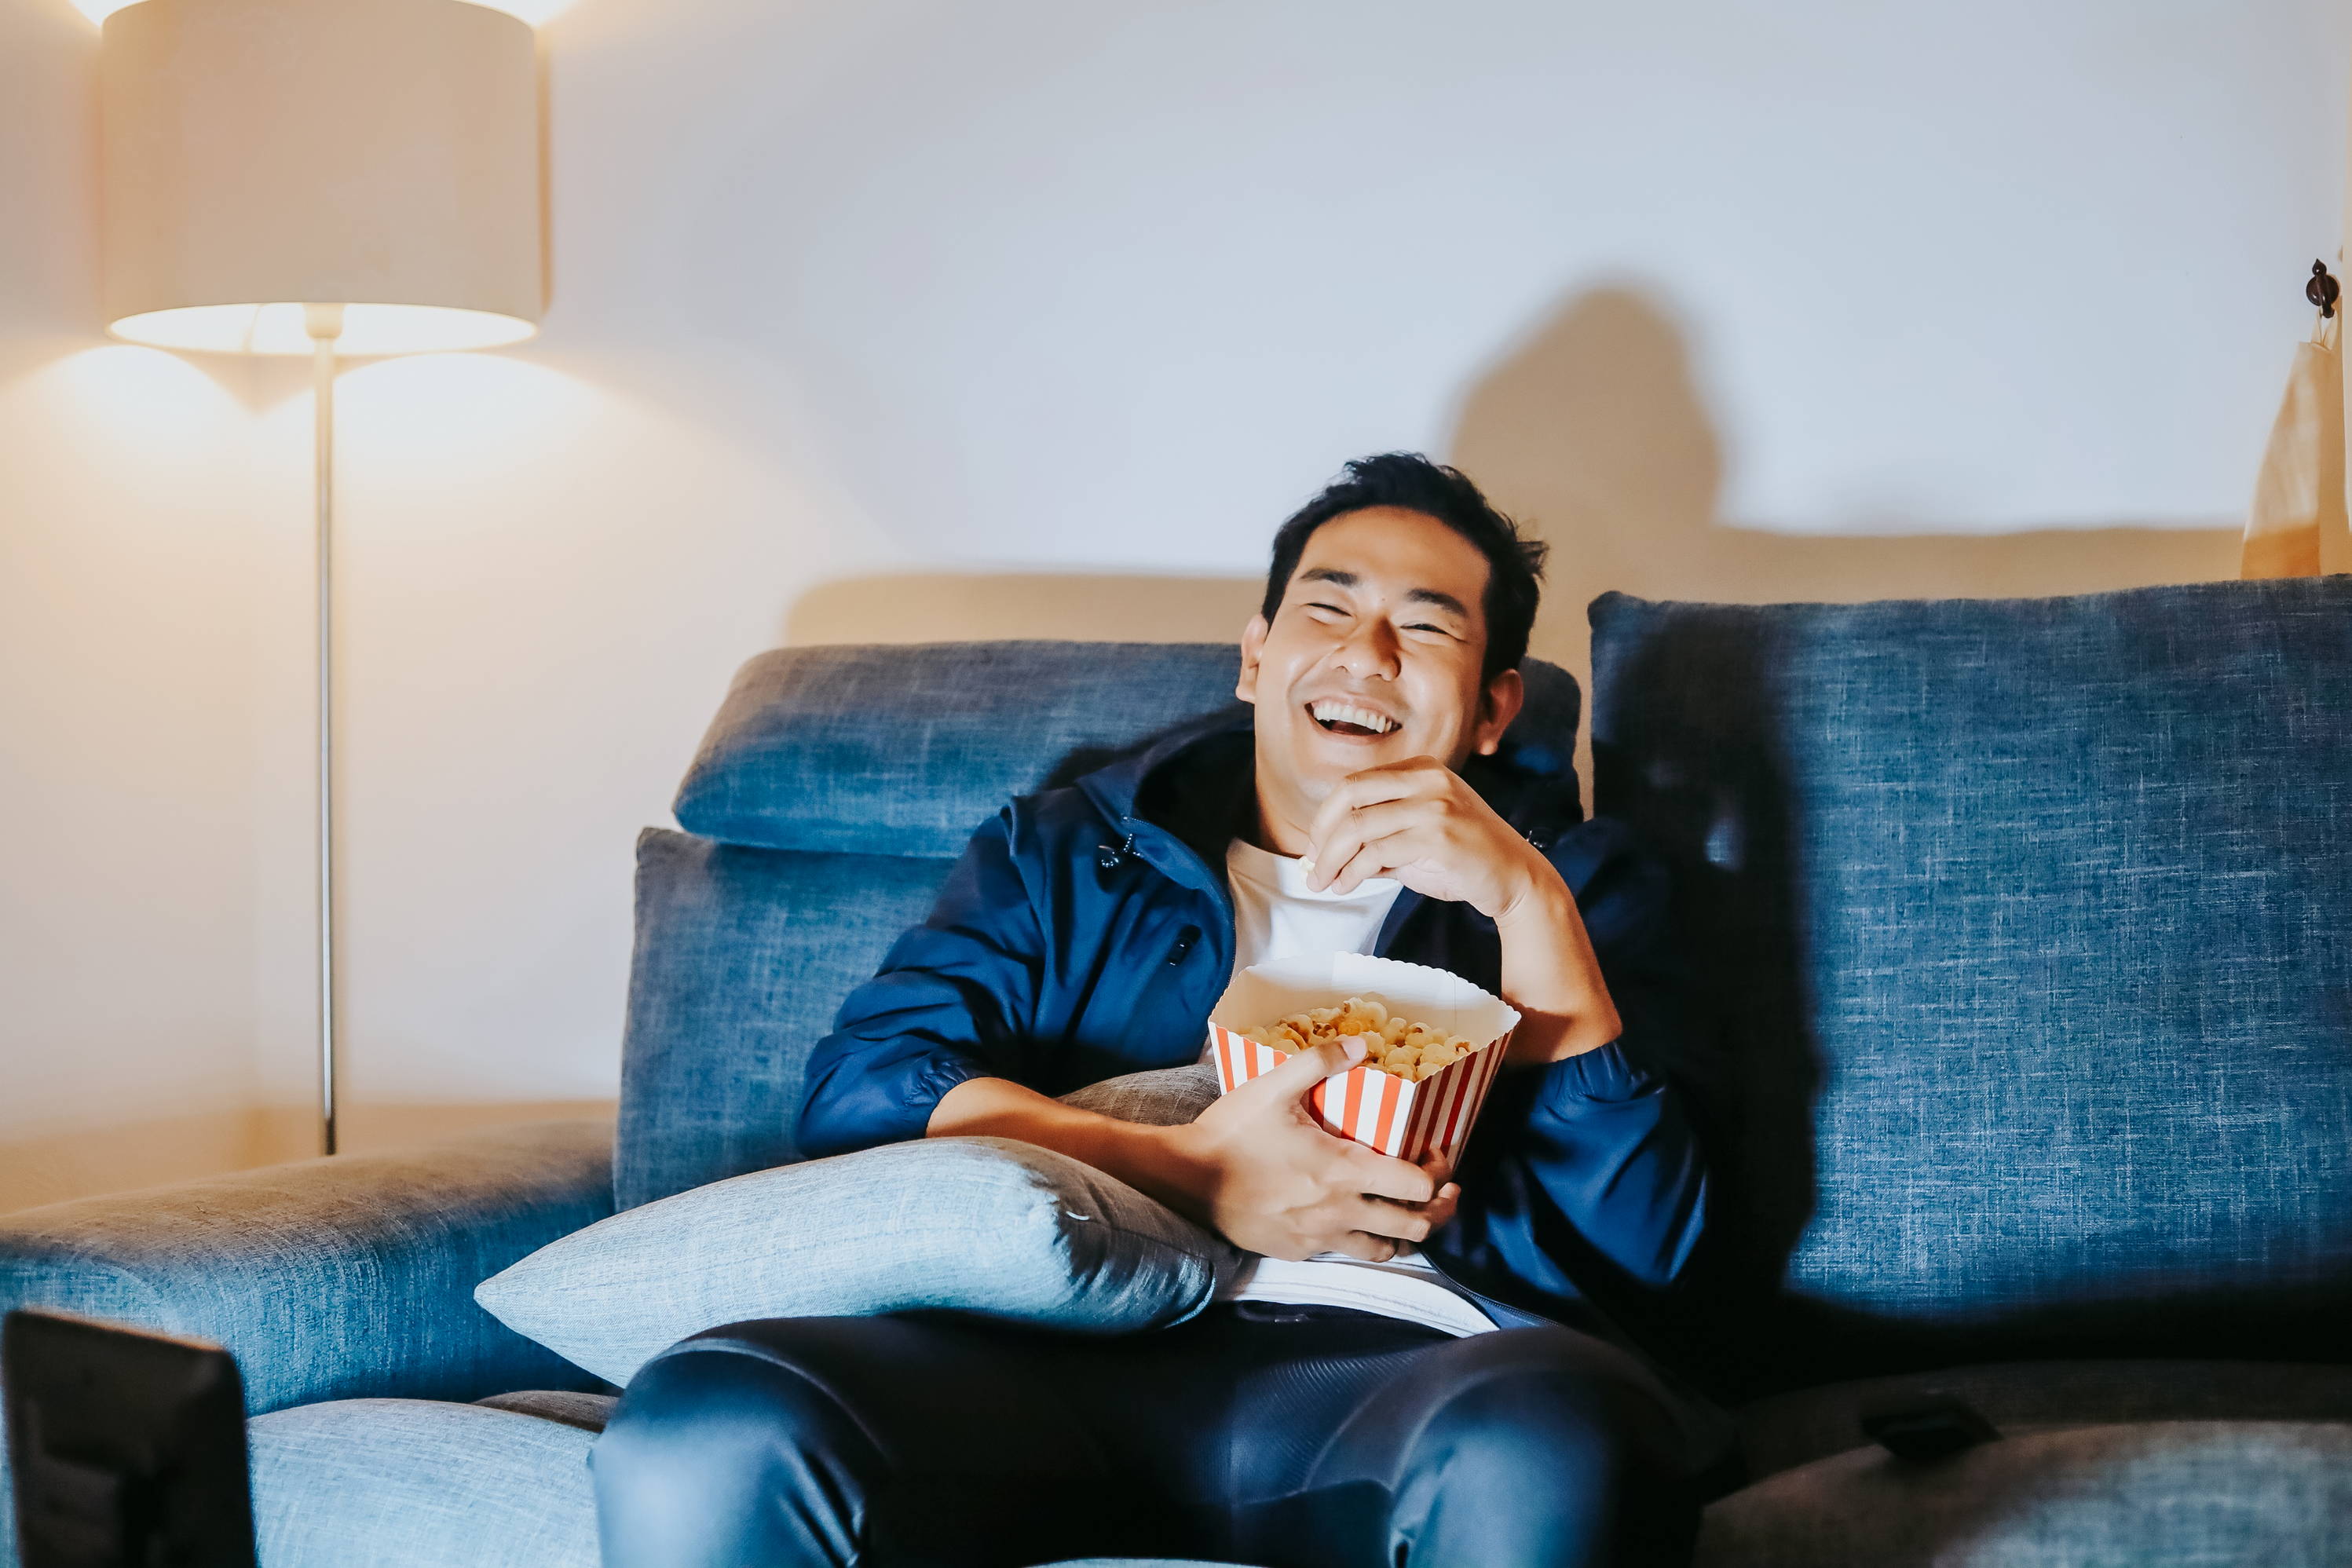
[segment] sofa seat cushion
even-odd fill
[[[576,1425],[478,1405],[402,1399],[352,1399],[302,1406],[259,1416],[247,1423],[256,1529],[262,1568],[599,1568],[596,1521],[586,1457],[595,1435]]]
[[[2070,1428],[2006,1437],[1936,1464],[1909,1464],[1875,1448],[1857,1449],[1782,1472],[1716,1503],[1705,1516],[1697,1568],[2058,1568],[2108,1563],[2192,1568],[2257,1563],[2270,1568],[2340,1563],[2346,1521],[2352,1519],[2352,1422],[2165,1422]]]
[[[2214,1361],[2113,1361],[1995,1364],[1836,1384],[1760,1399],[1738,1412],[1739,1442],[1749,1477],[1758,1479],[1869,1444],[1860,1427],[1863,1413],[1881,1404],[1933,1395],[1958,1396],[2006,1435],[2028,1428],[2176,1421],[2352,1421],[2352,1365]]]

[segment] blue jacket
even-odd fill
[[[976,831],[926,921],[897,940],[878,974],[851,993],[811,1060],[798,1138],[816,1156],[921,1137],[937,1101],[974,1076],[1002,1076],[1055,1096],[1123,1072],[1193,1063],[1202,1051],[1206,1018],[1232,975],[1234,923],[1224,870],[1226,846],[1255,803],[1247,714],[1194,725],[1070,785],[1016,800]],[[1705,1166],[1668,1072],[1684,1032],[1682,970],[1668,948],[1666,875],[1614,821],[1580,821],[1572,773],[1542,752],[1507,747],[1499,758],[1472,758],[1463,777],[1546,853],[1575,894],[1625,1030],[1615,1044],[1542,1068],[1505,1070],[1459,1162],[1460,1210],[1423,1248],[1444,1273],[1490,1299],[1548,1319],[1593,1326],[1592,1307],[1640,1341],[1643,1309],[1684,1273],[1707,1210]],[[1500,947],[1493,923],[1469,907],[1404,891],[1388,914],[1375,950],[1498,988]]]

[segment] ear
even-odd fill
[[[1493,755],[1498,748],[1501,738],[1524,706],[1525,692],[1521,675],[1516,668],[1498,673],[1486,688],[1481,700],[1479,718],[1475,727],[1473,749],[1476,755]]]
[[[1239,700],[1255,705],[1256,682],[1263,648],[1269,628],[1265,617],[1261,613],[1253,616],[1243,631],[1241,643],[1241,667],[1234,695]]]

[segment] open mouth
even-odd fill
[[[1308,715],[1318,726],[1328,733],[1360,738],[1378,737],[1401,728],[1398,721],[1368,708],[1338,699],[1323,699],[1307,705]]]

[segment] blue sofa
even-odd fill
[[[1593,605],[1596,798],[1675,862],[1685,932],[1715,1028],[1679,1067],[1713,1145],[1720,1218],[1691,1291],[1650,1331],[1739,1414],[1748,1481],[1711,1506],[1699,1556],[1707,1565],[2341,1562],[2352,1521],[2352,861],[2335,835],[2352,814],[2352,578],[2025,601],[1729,607],[1603,598]],[[798,1157],[791,1137],[802,1061],[839,998],[924,907],[971,827],[997,805],[1229,698],[1235,655],[1228,647],[1019,643],[782,650],[745,666],[686,779],[674,831],[643,835],[620,1124],[550,1124],[31,1210],[0,1219],[0,1306],[45,1303],[222,1340],[246,1367],[264,1560],[270,1568],[587,1568],[596,1558],[584,1458],[614,1394],[481,1314],[471,1286],[536,1247],[623,1207]],[[1861,1437],[1864,1410],[1932,1392],[1965,1398],[2003,1435],[1939,1463],[1899,1461]],[[1571,756],[1580,696],[1560,671],[1537,665],[1515,742]]]

